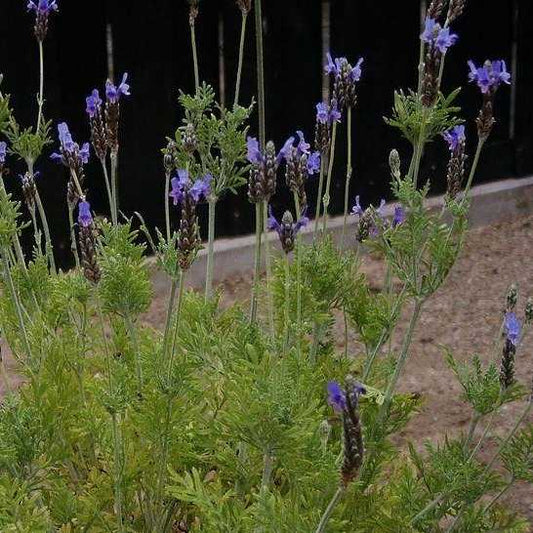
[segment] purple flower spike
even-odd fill
[[[299,143],[297,147],[299,154],[300,155],[304,154],[309,155],[310,153],[310,144],[305,141],[304,135],[302,131],[296,131],[297,135],[299,138]]]
[[[84,200],[79,202],[78,207],[78,221],[81,226],[86,228],[90,226],[93,222],[93,218],[91,213],[90,206],[89,202]]]
[[[55,161],[60,162],[72,169],[78,174],[78,178],[81,179],[81,167],[88,162],[90,154],[90,147],[89,143],[84,143],[80,149],[78,143],[74,142],[68,126],[65,122],[63,122],[58,124],[58,137],[60,144],[60,153],[56,152],[51,154],[50,158]]]
[[[425,27],[423,32],[420,37],[422,41],[432,46],[434,46],[443,54],[453,45],[457,42],[458,38],[457,34],[451,34],[448,27],[442,28],[434,19],[427,17],[425,23]]]
[[[505,333],[508,340],[516,347],[520,339],[521,331],[521,323],[517,318],[515,312],[509,312],[505,314],[504,325]]]
[[[506,64],[504,60],[486,60],[482,67],[478,67],[469,59],[468,64],[470,69],[469,76],[469,80],[476,83],[483,94],[491,93],[492,94],[497,90],[501,83],[510,84],[511,75],[506,68]]]
[[[358,216],[362,216],[364,212],[360,204],[360,197],[361,196],[357,195],[355,200],[355,204],[352,208],[351,214],[354,215]]]
[[[327,63],[325,67],[325,73],[327,74],[331,74],[336,75],[337,73],[337,67],[336,62],[334,62],[330,53],[327,53]]]
[[[247,158],[250,163],[258,165],[262,163],[263,159],[262,153],[259,148],[259,144],[257,139],[253,137],[247,137]]]
[[[117,103],[120,99],[121,96],[130,96],[130,87],[128,83],[127,84],[128,75],[129,74],[125,73],[120,84],[118,88],[109,80],[107,80],[106,85],[106,97],[109,102],[113,103]]]
[[[311,153],[308,158],[307,169],[309,175],[313,175],[319,172],[320,170],[321,161],[321,157],[320,152],[316,151],[312,153]]]
[[[34,11],[44,15],[48,15],[52,11],[58,11],[58,6],[56,0],[39,0],[36,2],[32,0],[29,0],[27,6],[27,11]]]
[[[63,123],[59,123],[57,127],[58,131],[58,137],[62,148],[68,152],[71,152],[74,148],[74,143],[68,126],[64,121]]]
[[[190,193],[194,200],[198,202],[202,199],[207,199],[210,193],[211,189],[211,182],[214,177],[210,174],[206,174],[203,178],[196,180],[190,189]]]
[[[102,104],[102,100],[97,89],[94,89],[90,95],[86,99],[86,111],[90,118],[94,118],[100,109]]]
[[[361,57],[353,68],[350,73],[350,78],[352,82],[356,82],[360,81],[362,70],[361,66],[364,60],[365,59]]]
[[[316,105],[316,108],[317,112],[316,117],[317,121],[322,124],[326,124],[329,123],[330,117],[329,109],[326,103],[322,102],[321,102]]]
[[[328,403],[332,406],[334,410],[338,412],[342,412],[347,406],[346,399],[346,394],[338,382],[332,381],[327,384],[328,396]]]
[[[394,212],[394,214],[392,222],[392,227],[396,227],[400,225],[404,222],[406,218],[406,214],[404,208],[401,206],[396,206]]]
[[[447,141],[450,151],[454,152],[459,145],[466,140],[465,133],[465,129],[464,125],[458,125],[446,131],[442,134],[444,139]]]
[[[173,204],[177,205],[182,202],[184,194],[185,189],[190,185],[190,181],[189,174],[186,169],[179,169],[177,172],[177,177],[172,178],[171,183],[172,190],[168,195],[173,198]]]
[[[292,151],[293,146],[295,138],[292,136],[290,137],[289,137],[285,143],[277,156],[276,161],[279,165],[283,159],[287,160],[289,158]]]
[[[0,143],[0,165],[1,165],[5,163],[7,150],[7,146],[6,142],[2,141]]]

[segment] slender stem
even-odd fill
[[[272,475],[273,467],[273,458],[272,454],[270,450],[266,450],[264,454],[263,461],[263,471],[261,485],[261,490],[265,490],[269,487]]]
[[[272,338],[274,335],[274,305],[272,292],[270,290],[272,275],[272,271],[270,249],[270,244],[268,236],[268,202],[266,199],[263,203],[263,233],[264,249],[266,273],[266,281],[265,281],[267,297],[267,310],[269,326]]]
[[[110,212],[112,219],[113,226],[117,224],[117,216],[115,210],[115,202],[113,192],[111,186],[110,180],[105,159],[101,159],[100,161],[102,168],[108,197]]]
[[[365,382],[369,375],[376,357],[379,351],[385,342],[390,333],[390,328],[384,328],[380,337],[377,343],[370,354],[366,359],[361,380]],[[393,319],[396,315],[400,307],[403,300],[403,293],[405,290],[398,296],[391,312],[391,316]]]
[[[126,326],[134,351],[135,364],[137,381],[138,392],[141,393],[143,388],[143,374],[142,369],[140,348],[136,329],[131,318],[129,314],[125,316],[125,320]]]
[[[39,55],[40,79],[39,85],[38,108],[38,116],[36,129],[36,133],[38,133],[40,129],[42,120],[44,101],[44,54],[43,45],[42,41],[38,41]]]
[[[377,418],[382,421],[387,416],[395,389],[404,366],[408,358],[408,352],[413,336],[415,328],[419,318],[423,303],[423,299],[416,299],[414,308],[408,328],[408,329],[405,335],[400,355],[396,363],[395,370],[392,377],[389,382],[386,390],[384,400]]]
[[[196,92],[200,86],[199,69],[198,64],[197,47],[196,40],[195,25],[194,21],[191,21],[190,26],[191,44],[192,50],[194,71],[195,85]]]
[[[409,175],[413,180],[416,186],[418,179],[419,170],[425,143],[425,138],[427,122],[428,108],[424,107],[423,109],[418,141],[415,147],[414,156],[414,163],[412,167],[412,174]]]
[[[321,204],[322,194],[324,182],[324,173],[325,169],[324,154],[322,154],[321,160],[318,191],[316,203],[315,214],[315,220],[314,227],[313,238],[315,238],[318,231],[318,227],[321,209]]]
[[[411,521],[411,524],[415,524],[428,513],[431,511],[441,503],[444,498],[444,494],[439,494],[439,495],[427,504],[425,508],[420,511]]]
[[[35,198],[37,206],[43,227],[45,236],[45,241],[48,259],[49,259],[51,269],[54,274],[56,273],[56,268],[51,239],[50,232],[45,212],[38,189],[36,187],[35,192]]]
[[[326,509],[323,514],[315,532],[316,533],[324,533],[328,522],[335,508],[340,501],[344,493],[344,488],[340,485],[330,501]]]
[[[165,324],[162,349],[163,360],[166,361],[167,357],[168,343],[173,310],[177,291],[178,283],[178,278],[174,277],[172,280],[170,293]]]
[[[37,222],[36,214],[35,205],[32,205],[29,209],[31,220],[32,218],[32,223],[34,235],[35,245],[42,254],[42,235],[39,229]]]
[[[118,532],[121,533],[124,531],[123,526],[123,514],[122,505],[123,501],[122,488],[123,462],[123,454],[121,433],[119,424],[116,413],[112,413],[112,423],[114,447],[115,475],[115,509],[117,521]]]
[[[262,207],[260,203],[255,203],[256,229],[256,235],[254,261],[254,275],[251,306],[250,319],[252,323],[256,322],[257,315],[258,299],[261,265],[261,239],[263,230],[262,217]]]
[[[169,199],[170,193],[170,172],[166,172],[165,179],[165,199],[164,197],[165,212],[166,232],[167,244],[170,243],[171,238],[170,215],[170,203]]]
[[[266,105],[265,98],[264,71],[263,29],[262,10],[261,0],[254,0],[255,12],[256,51],[257,59],[257,80],[259,127],[259,132],[260,144],[263,149],[266,145],[266,114],[265,109]]]
[[[237,106],[239,102],[240,91],[242,72],[245,39],[247,20],[247,12],[242,12],[241,28],[239,50],[238,65],[236,83],[234,101],[234,106]]]
[[[113,202],[112,219],[113,224],[117,225],[118,221],[119,203],[118,178],[118,155],[116,152],[111,154],[110,158],[111,160],[111,190]]]
[[[481,418],[479,414],[475,413],[471,418],[467,434],[464,445],[464,449],[467,450],[471,442],[474,435],[475,430]]]
[[[213,286],[214,249],[215,229],[215,219],[217,198],[211,198],[208,203],[208,248],[207,261],[206,274],[205,297],[206,302],[212,298]]]
[[[327,224],[328,208],[330,201],[330,194],[331,180],[334,160],[336,139],[337,126],[337,122],[334,122],[332,130],[331,150],[330,152],[329,165],[326,183],[326,188],[325,193],[323,199],[323,205],[324,209],[323,216],[323,230],[324,236],[327,229]]]
[[[0,351],[0,374],[1,374],[4,387],[6,394],[11,394],[12,390],[9,378],[7,372],[4,358],[2,353]]]
[[[515,477],[511,475],[511,478],[507,484],[495,495],[485,507],[483,511],[485,514],[510,488],[511,488],[515,481]]]
[[[1,255],[4,268],[4,277],[8,287],[13,304],[14,305],[20,330],[22,334],[22,338],[27,357],[28,357],[29,361],[33,361],[32,353],[23,317],[22,309],[13,281],[10,270],[8,257],[9,253],[6,247],[3,247]]]
[[[464,196],[466,197],[468,194],[472,185],[473,180],[479,161],[481,152],[486,139],[478,139],[477,147],[472,165],[470,171],[468,179],[465,187]]]
[[[301,233],[298,233],[296,240],[297,242],[295,254],[296,254],[297,274],[297,283],[296,287],[297,295],[297,339],[298,353],[301,354],[301,343],[302,311],[301,271],[302,267],[301,261],[302,249],[302,242]],[[299,198],[297,193],[294,193],[294,200],[297,217],[301,216],[301,208]]]
[[[341,251],[344,247],[344,242],[346,230],[348,210],[349,200],[349,195],[350,183],[352,175],[352,109],[350,106],[347,111],[347,166],[345,188],[343,222],[343,226],[341,238]]]
[[[346,311],[346,307],[344,305],[343,310],[344,334],[344,359],[347,360],[348,356],[348,320]]]
[[[285,287],[284,310],[284,348],[283,350],[285,354],[288,349],[289,343],[290,329],[289,325],[290,319],[290,268],[289,255],[285,254],[284,260],[285,272],[285,276],[284,283]]]
[[[176,310],[176,315],[175,326],[171,351],[169,358],[168,367],[168,377],[170,380],[173,370],[174,361],[175,355],[176,345],[179,332],[181,310],[183,298],[184,288],[184,284],[186,271],[181,271],[178,284],[178,292]]]
[[[69,205],[68,207],[69,221],[70,230],[71,246],[71,251],[74,257],[76,266],[78,269],[80,266],[80,262],[79,258],[77,242],[75,233],[74,216],[73,217],[74,208]]]

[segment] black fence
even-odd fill
[[[177,101],[178,88],[190,93],[194,87],[186,0],[117,1],[95,0],[88,2],[59,0],[60,14],[54,15],[45,45],[46,117],[69,123],[76,140],[84,141],[89,135],[85,114],[85,97],[93,87],[102,86],[108,74],[106,26],[112,27],[116,79],[126,70],[130,75],[133,96],[123,105],[120,165],[120,204],[124,212],[142,211],[149,225],[162,227],[164,178],[160,150],[182,119]],[[421,6],[419,0],[380,2],[365,0],[331,0],[331,52],[355,60],[362,55],[365,59],[357,108],[354,114],[354,163],[353,194],[360,193],[366,204],[387,196],[389,188],[388,153],[395,146],[406,159],[410,156],[408,144],[381,119],[390,113],[394,90],[415,85]],[[447,60],[444,82],[445,92],[463,84],[464,88],[458,100],[463,109],[471,139],[468,147],[472,153],[476,130],[473,123],[481,100],[477,88],[467,85],[467,59],[481,62],[486,58],[505,58],[513,76],[513,87],[499,91],[496,108],[498,123],[482,157],[477,182],[528,174],[533,168],[532,142],[533,46],[533,7],[530,0],[509,0],[502,2],[468,0],[465,13],[453,28],[460,38]],[[322,97],[322,0],[263,0],[265,38],[267,135],[279,145],[299,128],[313,138],[315,105]],[[26,13],[24,0],[2,0],[0,7],[0,70],[5,76],[3,90],[11,94],[18,121],[28,125],[35,120],[38,79],[38,54],[32,31],[32,16]],[[214,87],[220,97],[220,38],[222,29],[226,102],[233,99],[241,15],[233,0],[201,0],[197,29],[201,78]],[[49,161],[47,155],[36,165],[41,172],[39,184],[50,217],[56,249],[68,257],[68,227],[65,196],[66,172]],[[226,236],[248,233],[253,229],[252,211],[243,189],[237,196],[229,196],[221,202],[217,215],[217,234]],[[446,154],[444,143],[436,142],[429,150],[423,168],[423,178],[431,180],[434,192],[443,191]],[[253,21],[251,16],[246,42],[241,102],[248,103],[256,93]],[[339,133],[331,212],[342,210],[346,136],[343,128]],[[95,210],[106,209],[105,187],[97,163],[88,167],[87,182]],[[282,186],[274,200],[275,208],[290,204]],[[20,186],[13,176],[7,186],[20,196]],[[316,184],[310,184],[309,197],[315,200]],[[257,132],[257,116],[253,114],[251,132]]]

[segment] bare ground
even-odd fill
[[[460,399],[461,390],[444,360],[442,346],[449,346],[458,359],[463,360],[477,353],[486,361],[499,355],[494,353],[494,341],[501,324],[504,297],[509,284],[516,281],[522,289],[518,309],[522,312],[527,296],[533,293],[533,217],[521,217],[510,221],[470,231],[462,254],[446,283],[426,304],[416,331],[410,357],[403,376],[401,390],[420,393],[425,400],[423,410],[409,425],[400,437],[420,444],[426,439],[437,441],[461,431],[466,431],[470,418],[468,406]],[[533,522],[533,488],[525,484],[518,484],[506,495],[506,501]],[[517,376],[523,383],[530,384],[533,372],[533,335],[529,335],[518,352],[516,366]],[[227,280],[223,283],[224,304],[247,300],[251,282],[250,276]],[[503,435],[511,428],[525,405],[520,401],[506,407],[494,425],[496,434]],[[157,296],[145,320],[151,324],[161,324],[164,317],[165,296]],[[382,265],[377,261],[365,256],[365,269],[372,283],[379,288],[382,278]],[[488,460],[494,450],[494,445],[486,445],[481,452],[483,457]],[[13,380],[18,381],[11,360],[7,366]],[[404,319],[399,328],[400,335],[406,325]],[[481,425],[476,435],[480,435],[485,426]],[[533,422],[533,415],[529,415],[529,422]],[[342,339],[340,328],[338,338]]]

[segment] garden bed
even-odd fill
[[[519,282],[523,304],[528,295],[533,294],[533,264],[529,242],[533,242],[533,216],[528,216],[472,230],[468,234],[464,249],[445,284],[429,301],[423,312],[412,347],[412,355],[403,377],[400,389],[421,394],[425,400],[423,410],[402,433],[400,438],[411,439],[420,445],[425,438],[436,440],[460,431],[466,431],[470,418],[470,410],[460,397],[460,386],[454,378],[443,357],[443,346],[449,346],[460,359],[478,353],[485,361],[491,357],[491,349],[501,321],[505,293],[511,282]],[[223,284],[223,303],[244,302],[250,293],[251,275],[228,279]],[[508,496],[519,511],[533,521],[533,493],[527,484],[518,484]],[[517,376],[524,381],[530,380],[533,367],[531,340],[526,338],[523,349],[518,351]],[[518,402],[504,407],[503,416],[495,425],[498,433],[503,433],[511,428],[522,407]],[[146,320],[155,326],[163,322],[167,297],[157,295]],[[365,257],[364,268],[373,284],[378,288],[383,278],[382,263],[369,257]],[[343,337],[342,322],[338,320],[338,340],[341,347]],[[401,324],[395,337],[400,339],[404,329]],[[484,454],[491,455],[488,446]]]

